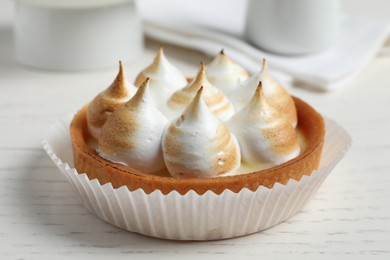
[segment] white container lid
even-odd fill
[[[143,52],[143,39],[141,23],[134,0],[90,0],[78,1],[74,0],[64,1],[36,0],[20,0],[16,2],[14,31],[16,55],[19,62],[25,65],[39,68],[59,70],[76,70],[95,69],[116,66],[119,59],[126,62],[134,59]]]

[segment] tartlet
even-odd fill
[[[309,175],[318,167],[324,142],[325,128],[324,122],[322,116],[306,103],[298,98],[294,97],[293,98],[298,114],[298,124],[297,128],[303,133],[306,141],[306,146],[299,156],[282,164],[260,171],[240,175],[219,177],[215,178],[177,178],[147,174],[127,166],[112,162],[101,157],[88,143],[90,136],[88,130],[86,117],[88,105],[82,108],[75,116],[71,124],[70,129],[75,167],[80,173],[86,173],[90,179],[98,179],[100,184],[111,183],[115,189],[125,185],[131,191],[143,189],[147,194],[159,189],[164,195],[174,191],[184,194],[191,190],[199,194],[211,191],[216,194],[220,194],[225,190],[230,190],[234,192],[238,192],[244,188],[254,191],[261,186],[272,188],[275,183],[285,184],[291,179],[299,181],[303,175]]]
[[[282,124],[278,121],[274,126],[267,121],[271,116],[279,113],[272,108],[278,107],[282,108],[284,104],[276,104],[267,110],[269,103],[267,99],[272,97],[272,91],[262,89],[262,85],[257,83],[259,78],[275,90],[281,89],[267,75],[255,74],[241,85],[251,92],[255,92],[249,104],[237,112],[238,105],[234,107],[236,113],[227,121],[229,130],[239,142],[246,136],[250,141],[245,144],[256,142],[256,151],[265,151],[256,155],[273,154],[275,159],[285,156],[285,153],[276,154],[257,145],[266,134],[257,135],[250,131],[258,129],[269,133],[268,126],[279,132],[271,138],[282,134],[277,129],[282,125],[288,125],[285,130],[295,126],[296,116],[298,117],[297,133],[304,142],[299,148],[300,154],[293,159],[285,158],[285,162],[264,170],[255,171],[245,167],[243,172],[235,172],[233,176],[217,175],[215,171],[207,172],[214,174],[189,178],[166,177],[173,173],[167,167],[168,175],[154,172],[148,173],[132,168],[137,166],[132,158],[127,157],[122,161],[100,147],[100,140],[106,139],[109,128],[115,118],[122,115],[123,109],[134,108],[130,103],[138,100],[150,101],[150,97],[158,93],[158,88],[162,86],[161,75],[152,70],[146,69],[142,74],[155,79],[148,96],[148,86],[140,86],[136,94],[128,101],[121,99],[122,107],[107,113],[111,114],[104,125],[95,132],[89,129],[91,122],[88,118],[89,103],[74,116],[65,118],[52,125],[45,134],[43,141],[44,149],[63,174],[86,209],[110,224],[125,230],[159,238],[179,240],[208,240],[223,239],[246,235],[269,228],[286,220],[298,212],[311,199],[327,176],[346,153],[351,144],[351,140],[347,132],[335,122],[322,116],[302,100],[289,96],[296,112],[285,118]],[[202,91],[207,92],[207,81],[203,79],[173,91],[165,88],[167,92],[196,95],[182,115],[173,120],[167,125],[186,126],[185,119],[191,118],[190,111],[203,107],[197,118],[209,119],[218,114],[213,112],[205,98],[206,92],[201,100]],[[198,142],[187,142],[183,141],[179,143],[186,151],[194,149],[198,152],[214,158],[220,159],[220,153],[204,149]],[[225,94],[230,98],[235,97],[239,107],[250,96],[241,95],[236,88]],[[237,66],[221,56],[214,69],[227,66],[234,71]],[[248,113],[247,108],[253,108],[253,104],[258,104],[264,113]],[[155,121],[156,112],[152,117],[139,116],[139,112],[147,110],[134,110],[144,124],[151,118]],[[146,102],[146,107],[155,111],[156,107],[164,109],[164,103],[156,104]],[[115,80],[117,90],[122,90],[129,84],[122,84],[124,80]],[[149,136],[134,139],[137,133],[128,136],[139,145],[145,137],[150,142]],[[168,131],[163,132],[161,146],[166,148]],[[193,126],[200,126],[204,120],[190,125],[190,130],[197,131]],[[235,129],[237,117],[240,125],[244,125],[245,129]],[[240,153],[244,156],[245,145],[240,143]],[[98,96],[113,97],[103,90]],[[237,83],[241,73],[229,80]],[[169,69],[180,79],[181,75],[174,69]],[[184,163],[192,177],[192,168]],[[203,77],[202,66],[197,76]],[[198,90],[194,89],[197,82],[206,87],[197,86]],[[254,121],[250,115],[256,115],[259,119]],[[181,156],[182,162],[186,162],[186,157]],[[278,148],[283,147],[272,141]],[[125,79],[121,72],[119,78]],[[98,134],[97,140],[92,136]],[[242,162],[247,160],[241,156]],[[208,117],[204,116],[208,110]],[[103,120],[107,114],[103,113]]]
[[[183,195],[192,190],[200,195],[210,191],[218,195],[227,190],[237,193],[246,188],[254,192],[261,186],[272,188],[276,183],[285,184],[291,179],[299,181],[303,175],[310,175],[319,165],[325,134],[325,126],[321,115],[302,100],[290,96],[284,88],[271,79],[265,59],[261,71],[249,78],[247,72],[222,52],[207,66],[202,63],[196,76],[186,80],[179,70],[170,63],[160,48],[152,64],[139,73],[134,84],[139,90],[129,101],[122,100],[117,109],[112,109],[107,112],[106,106],[101,108],[101,113],[95,108],[102,106],[99,97],[116,98],[116,92],[129,92],[121,63],[118,77],[109,88],[111,96],[106,95],[107,90],[100,93],[95,99],[76,114],[70,126],[70,131],[75,167],[78,172],[87,174],[90,179],[96,179],[103,185],[110,182],[114,189],[125,186],[131,191],[141,189],[148,194],[158,190],[164,194],[168,194],[173,191]],[[271,163],[264,168],[257,168],[238,173],[238,168],[241,162],[250,162],[258,164]],[[97,131],[91,131],[91,110],[95,117],[105,121]],[[228,98],[229,94],[245,103],[238,112]],[[216,87],[209,81],[206,67],[211,71],[211,78],[216,83],[224,85],[230,88]],[[300,132],[305,145],[298,146],[298,132]],[[164,160],[166,169],[164,175]]]

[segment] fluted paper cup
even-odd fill
[[[147,195],[142,189],[129,191],[126,186],[114,189],[110,183],[101,185],[97,179],[90,180],[85,173],[78,173],[74,167],[69,128],[70,122],[73,116],[69,116],[52,125],[45,134],[42,142],[44,149],[66,178],[83,205],[91,212],[100,218],[113,225],[129,231],[160,238],[182,240],[209,240],[230,238],[255,233],[273,226],[286,220],[298,212],[315,194],[324,180],[349,149],[352,141],[347,132],[335,122],[329,119],[325,119],[326,129],[325,141],[319,169],[315,171],[309,176],[304,175],[299,182],[291,179],[286,185],[277,183],[270,189],[263,186],[254,191],[245,188],[237,193],[227,190],[218,195],[210,191],[200,195],[192,190],[183,195],[173,191],[166,195],[157,190]]]

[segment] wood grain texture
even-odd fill
[[[12,56],[12,41],[6,39],[12,36],[9,27],[0,27],[0,90],[0,259],[105,259],[109,258],[144,259],[197,259],[201,258],[220,259],[390,259],[390,137],[390,78],[389,74],[390,60],[388,53],[377,56],[350,86],[338,92],[325,94],[311,92],[296,88],[288,89],[295,95],[306,101],[323,114],[335,120],[345,127],[354,140],[353,146],[344,159],[330,175],[314,198],[303,211],[284,223],[257,234],[233,239],[203,242],[181,242],[156,239],[123,231],[102,221],[83,208],[70,187],[40,146],[40,138],[47,127],[58,118],[75,111],[94,97],[96,93],[110,84],[116,74],[116,69],[93,72],[73,73],[47,72],[19,67]],[[166,54],[172,57],[172,62],[181,68],[186,75],[195,74],[200,58],[206,62],[210,59],[198,53],[166,46]],[[145,55],[137,63],[125,64],[125,72],[132,80],[138,71],[149,63],[159,45],[149,41]]]

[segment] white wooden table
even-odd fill
[[[350,86],[338,92],[325,94],[294,88],[289,91],[310,103],[322,113],[343,125],[351,135],[354,141],[353,146],[345,158],[330,175],[314,198],[303,211],[284,223],[263,232],[244,237],[219,241],[197,242],[183,242],[162,240],[126,232],[107,224],[84,209],[67,183],[41,147],[40,140],[45,129],[58,118],[78,109],[111,82],[116,73],[115,69],[90,72],[68,73],[43,71],[25,68],[17,65],[12,54],[13,50],[10,23],[11,1],[2,1],[0,8],[0,215],[0,259],[55,259],[70,258],[74,259],[99,258],[154,259],[158,258],[181,259],[330,259],[390,259],[390,53],[383,52],[368,66]],[[186,75],[193,75],[200,60],[209,61],[209,57],[188,50],[166,46],[166,52],[174,64],[181,68]],[[390,18],[390,1],[344,1],[344,9],[351,13]],[[138,71],[151,61],[158,44],[148,41],[146,53],[138,61],[125,66],[128,77],[132,80]]]

